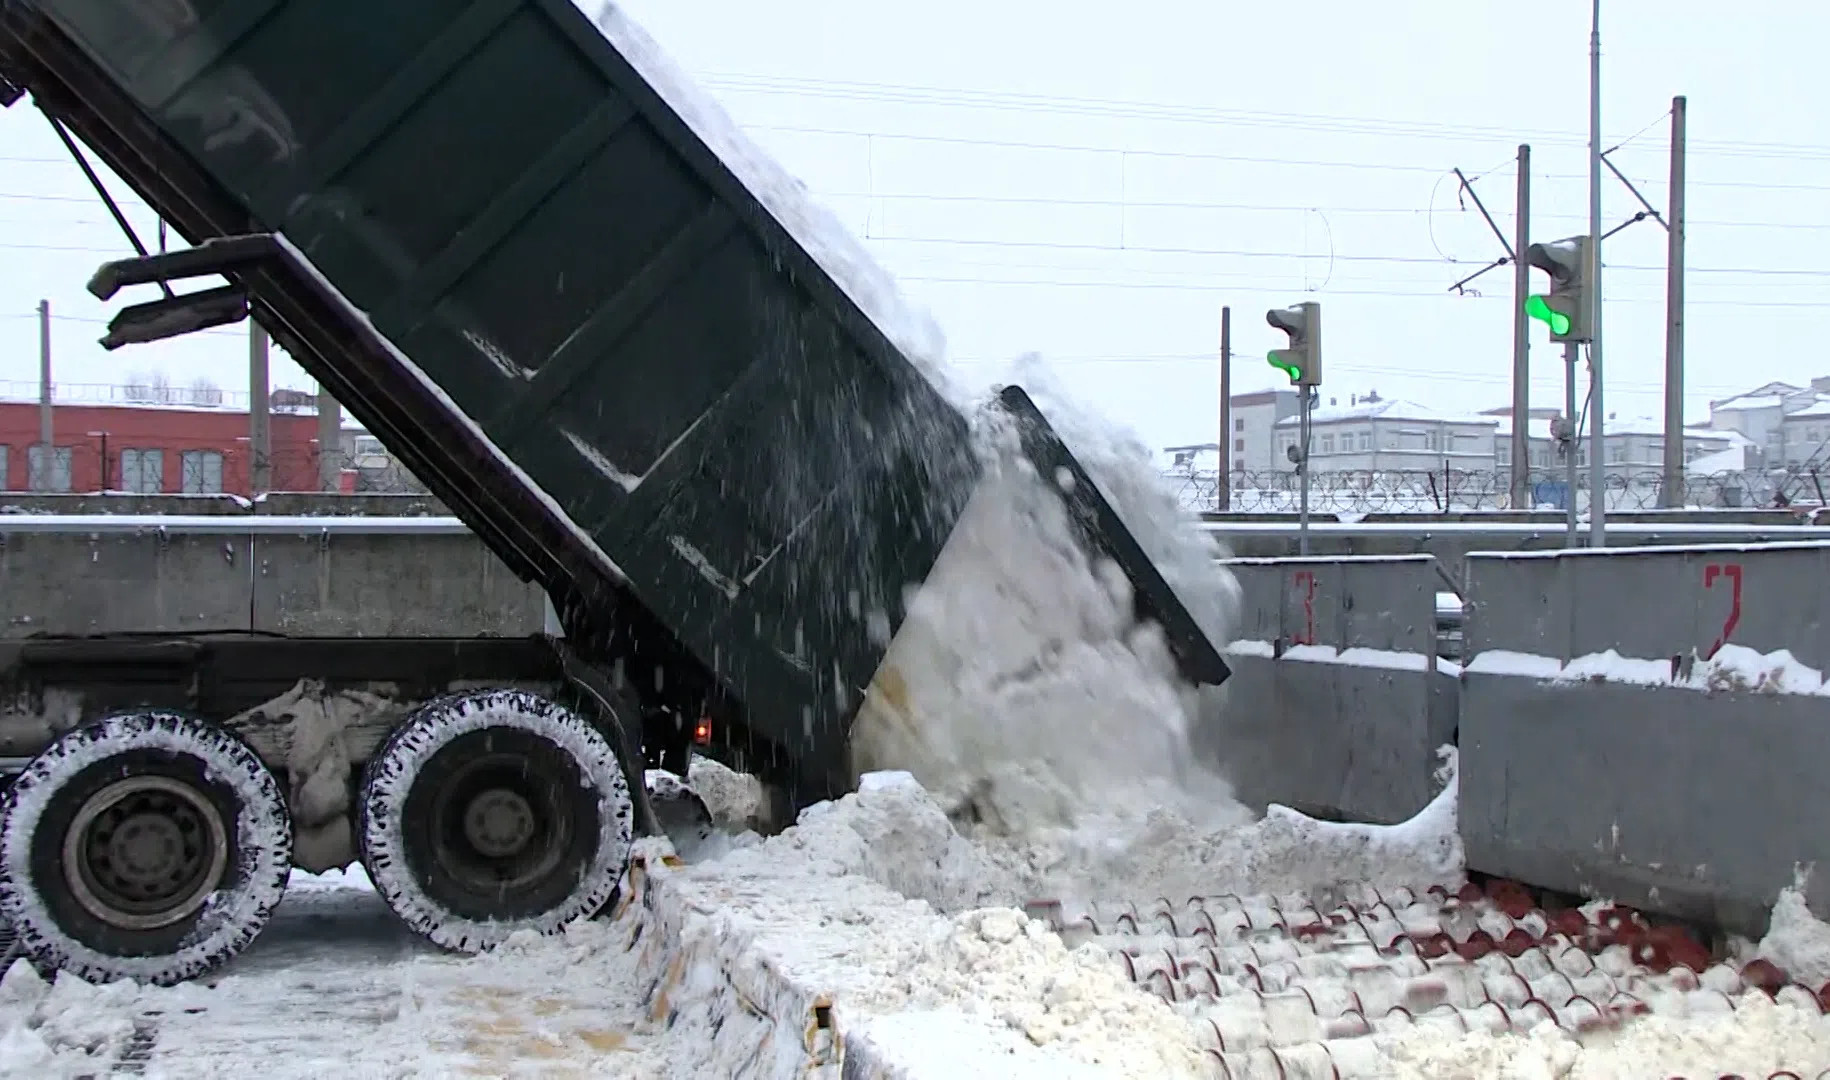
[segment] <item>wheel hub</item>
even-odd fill
[[[62,870],[73,897],[92,917],[123,929],[146,930],[171,925],[199,911],[224,874],[228,855],[227,830],[221,814],[205,794],[183,781],[161,776],[137,776],[120,780],[96,792],[81,805],[65,834]]]
[[[489,858],[507,858],[519,852],[533,836],[536,830],[535,813],[527,799],[517,792],[504,788],[492,788],[478,794],[469,804],[464,815],[464,827],[466,840],[481,854]]]

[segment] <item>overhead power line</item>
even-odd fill
[[[864,242],[883,244],[921,244],[965,247],[1071,251],[1091,253],[1162,255],[1255,259],[1297,259],[1382,265],[1475,265],[1437,256],[1376,255],[1145,245],[1096,244],[1053,241],[1025,241],[967,237],[908,236],[865,236]],[[1690,267],[1688,273],[1731,276],[1830,278],[1830,268]],[[81,245],[0,242],[0,250],[44,251],[112,256],[120,254],[119,249]],[[1609,263],[1609,271],[1664,273],[1663,266]]]
[[[1133,100],[821,79],[740,73],[706,75],[699,80],[710,89],[767,94],[989,110],[1155,120],[1213,126],[1246,126],[1400,137],[1508,142],[1527,141],[1544,145],[1586,146],[1586,133],[1537,129],[1495,129],[1491,126],[1325,114],[1273,112]],[[1690,149],[1716,155],[1830,161],[1830,145],[1758,142],[1738,140],[1692,140]],[[1663,116],[1612,145],[1626,147],[1659,123]]]
[[[1262,155],[1250,155],[1081,143],[869,130],[836,126],[748,124],[746,130],[860,139],[928,143],[989,148],[1093,154],[1171,160],[1208,161],[1292,167],[1392,172],[1436,176],[1447,169],[1426,165],[1316,158],[1309,159]],[[1690,186],[1753,190],[1830,192],[1830,184],[1802,184],[1744,180],[1692,180],[1687,181]],[[0,154],[0,163],[53,165],[65,163],[63,158]],[[1534,177],[1541,180],[1587,180],[1580,174],[1544,174]]]

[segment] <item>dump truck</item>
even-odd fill
[[[394,680],[413,699],[350,753],[350,843],[384,900],[408,925],[448,949],[478,951],[526,928],[547,933],[602,909],[615,890],[634,834],[661,829],[645,766],[683,775],[696,752],[763,779],[787,814],[852,788],[847,732],[905,613],[908,589],[924,583],[984,474],[967,410],[944,392],[884,277],[612,7],[592,18],[565,0],[395,0],[0,0],[0,102],[40,109],[113,209],[93,154],[188,245],[151,253],[115,211],[137,254],[100,267],[88,287],[101,300],[135,288],[152,298],[120,309],[102,342],[111,349],[253,318],[513,571],[546,590],[563,631],[512,647],[455,641],[317,640],[198,632],[32,639],[0,653],[9,727],[43,733],[0,800],[0,907],[34,962],[91,977],[176,982],[210,972],[255,938],[283,893],[297,830],[291,815],[310,779],[290,775],[278,742],[292,714],[256,703],[294,680]],[[994,395],[1038,475],[1056,484],[1091,554],[1116,561],[1132,582],[1138,614],[1161,625],[1187,679],[1217,684],[1226,664],[1022,388]]]

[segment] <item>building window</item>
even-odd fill
[[[1497,464],[1504,466],[1510,464],[1511,458],[1510,459],[1511,450],[1510,445],[1506,443],[1496,443],[1495,450],[1495,456]]]
[[[1364,431],[1359,434],[1359,448],[1362,452],[1371,450],[1371,432]]]
[[[182,472],[182,491],[187,494],[219,494],[223,492],[223,455],[217,451],[200,451],[184,451],[181,456]]]
[[[1650,457],[1662,460],[1665,447],[1665,443],[1663,439],[1652,439],[1648,441],[1648,454]]]
[[[1235,451],[1243,451],[1245,448],[1245,439],[1236,439],[1234,447]]]
[[[0,445],[0,490],[10,490],[10,475],[8,471],[10,464],[10,448],[5,445]]]
[[[1235,426],[1235,432],[1244,432],[1245,428],[1245,420],[1242,418],[1235,418],[1234,422]]]
[[[1321,436],[1321,453],[1326,454],[1330,454],[1334,452],[1335,444],[1335,437],[1331,434]]]
[[[119,482],[119,489],[128,492],[150,494],[163,491],[163,460],[162,451],[157,449],[131,449],[122,451]]]
[[[71,492],[73,485],[72,472],[73,448],[65,446],[53,447],[48,455],[44,444],[33,444],[28,450],[29,490],[44,492]]]
[[[1627,448],[1623,445],[1617,445],[1609,448],[1609,462],[1615,464],[1624,464],[1628,459]]]
[[[1232,468],[1234,472],[1245,472],[1245,463],[1244,459],[1235,459]]]

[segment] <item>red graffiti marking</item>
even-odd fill
[[[1316,579],[1313,571],[1303,570],[1294,572],[1293,579],[1294,583],[1299,590],[1303,590],[1303,606],[1305,621],[1305,629],[1302,635],[1298,636],[1293,640],[1293,644],[1302,645],[1312,645],[1316,644],[1314,608],[1314,598],[1316,590]]]
[[[1718,564],[1712,563],[1704,567],[1703,585],[1705,589],[1712,589],[1718,576],[1728,578],[1731,585],[1731,600],[1730,611],[1722,626],[1720,634],[1703,659],[1711,659],[1728,640],[1738,623],[1741,614],[1743,573],[1741,564],[1735,563]]]

